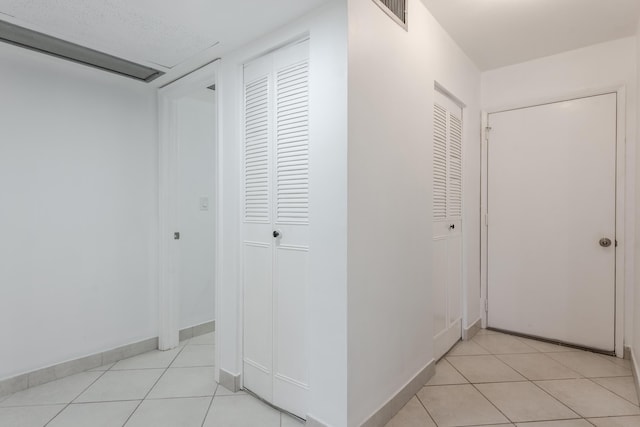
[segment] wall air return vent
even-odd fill
[[[407,0],[372,0],[383,10],[396,22],[402,27],[406,30],[407,28]]]
[[[0,41],[53,56],[68,60],[145,82],[150,82],[164,74],[163,72],[97,51],[19,26],[0,20]]]

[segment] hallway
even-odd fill
[[[530,427],[640,427],[640,410],[629,361],[481,329],[471,341],[459,342],[436,366],[436,374],[416,396],[390,422],[386,427],[449,427],[490,425]]]

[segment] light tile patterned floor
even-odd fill
[[[459,343],[436,365],[436,374],[386,427],[467,427],[471,426],[564,427],[640,427],[640,410],[629,361],[490,331],[482,330],[473,340]]]
[[[458,343],[436,366],[436,374],[386,427],[507,427],[640,427],[640,409],[628,361],[483,330],[471,341]],[[165,352],[154,351],[30,389],[0,399],[0,427],[299,427],[303,424],[244,393],[233,393],[213,381],[215,336],[208,333],[182,343],[179,348]]]
[[[0,399],[0,427],[228,427],[299,427],[304,425],[297,420],[279,412],[244,392],[234,393],[215,383],[214,377],[215,336],[213,333],[196,337],[181,343],[180,347],[169,351],[154,351],[23,391]],[[609,384],[615,388],[621,385]]]

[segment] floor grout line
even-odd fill
[[[215,368],[215,365],[196,365],[192,366],[175,366],[177,367],[170,366],[166,368],[165,367],[149,368],[138,368],[120,369],[116,369],[109,371],[112,372],[118,372],[135,371],[154,370],[177,369],[181,369],[204,368]]]
[[[640,407],[640,405],[639,405],[622,396],[616,392],[596,382],[594,379],[601,378],[609,378],[613,379],[618,378],[627,378],[625,377],[594,377],[592,378],[585,378],[587,379],[596,385],[611,393],[620,398],[628,402],[637,407]]]
[[[515,424],[515,421],[512,421],[510,417],[509,417],[493,402],[485,395],[482,392],[476,385],[472,383],[472,387],[487,401],[501,414],[507,419],[509,423]]]
[[[422,401],[418,395],[418,393],[416,393],[415,396],[418,401],[420,404],[424,409],[427,415],[437,427],[438,427],[438,424],[429,411],[426,406]],[[424,385],[423,388],[425,387]]]
[[[584,418],[584,417],[557,397],[553,395],[548,391],[539,385],[534,381],[530,381],[533,385],[548,395],[553,399],[557,401],[562,405],[575,414],[580,418]]]
[[[168,365],[163,372],[149,389],[143,398],[140,402],[127,418],[121,427],[127,426],[126,425],[137,411],[145,400],[146,400],[148,396],[168,370],[175,361],[176,359],[182,352],[186,346],[178,347],[180,349]]]
[[[105,375],[107,371],[103,371],[100,375],[86,387],[74,398],[68,403],[53,417],[46,423],[45,423],[43,427],[45,427],[48,425],[64,411],[81,395],[86,391],[93,385],[101,378]]]
[[[208,417],[212,407],[214,399],[215,399],[215,394],[219,386],[219,384],[216,384],[216,388],[215,388],[213,396],[211,396],[211,401],[210,401],[201,424],[201,427],[204,427],[204,425]]]

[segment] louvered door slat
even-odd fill
[[[446,219],[447,211],[447,143],[446,132],[447,122],[446,109],[436,104],[434,106],[434,134],[433,145],[434,149],[433,156],[433,210],[434,220],[439,220]]]
[[[269,88],[268,75],[246,84],[245,91],[245,130],[244,153],[244,194],[244,204],[245,222],[269,222],[269,148],[268,144],[269,136],[269,118],[268,114]]]
[[[276,77],[277,92],[276,97],[276,159],[275,164],[276,172],[276,213],[277,221],[281,223],[303,223],[308,221],[309,207],[308,181],[309,155],[309,115],[308,82],[308,62],[306,60],[280,70]]]
[[[449,173],[448,206],[448,217],[457,219],[462,217],[462,122],[456,115],[449,113]]]

